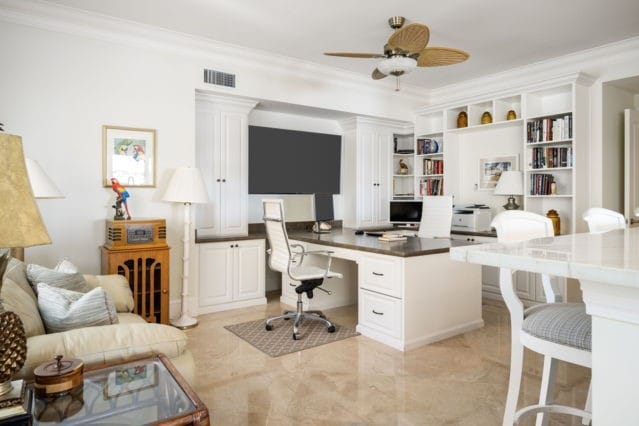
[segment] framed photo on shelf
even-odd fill
[[[502,172],[514,170],[518,170],[518,155],[511,155],[507,156],[499,156],[483,158],[480,158],[479,163],[479,179],[478,190],[493,190],[497,184]]]
[[[105,395],[108,399],[136,391],[156,386],[158,382],[157,373],[157,367],[153,362],[148,364],[136,365],[131,367],[117,368],[113,371],[109,373],[105,389]]]
[[[111,178],[116,178],[123,185],[127,187],[155,187],[155,177],[156,133],[155,129],[146,129],[103,125],[102,129],[103,149],[103,187],[111,187]]]

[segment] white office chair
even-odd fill
[[[583,219],[587,222],[590,234],[598,233],[602,233],[617,229],[624,229],[626,226],[625,217],[619,213],[614,211],[602,208],[589,208],[583,215]]]
[[[423,238],[446,238],[450,237],[452,223],[453,205],[453,200],[452,196],[424,196],[423,200],[421,220],[418,233],[418,237]]]
[[[555,303],[555,296],[550,285],[550,277],[542,273],[542,280],[547,302],[525,309],[514,288],[512,277],[514,270],[501,267],[500,272],[500,290],[511,316],[511,360],[509,386],[503,421],[503,426],[517,424],[522,416],[537,413],[537,425],[548,425],[549,413],[560,413],[581,416],[583,424],[589,424],[591,419],[590,406],[590,392],[586,405],[586,410],[552,404],[554,378],[558,359],[591,368],[591,317],[587,315],[583,304],[563,303]],[[496,229],[499,242],[507,244],[537,238],[554,237],[552,222],[548,218],[533,213],[516,210],[503,212],[496,216],[491,225]],[[522,375],[524,346],[545,356],[544,362],[539,404],[525,407],[517,411],[517,405]]]
[[[262,200],[264,214],[263,218],[270,247],[268,251],[269,257],[269,265],[272,270],[285,274],[292,279],[302,282],[295,289],[298,296],[297,311],[285,311],[283,315],[268,318],[265,323],[265,329],[270,332],[273,328],[272,322],[279,319],[295,319],[293,326],[293,340],[300,340],[299,326],[303,320],[310,320],[323,322],[327,327],[327,331],[332,334],[336,328],[324,315],[321,311],[303,311],[302,293],[306,293],[309,299],[313,298],[313,292],[316,288],[329,294],[330,292],[320,287],[324,279],[337,278],[342,278],[342,275],[330,270],[332,260],[330,251],[317,251],[307,252],[300,244],[289,244],[284,217],[283,200],[273,199]],[[314,266],[303,266],[304,258],[309,255],[324,256],[327,262],[325,268]],[[292,248],[300,250],[295,253]]]

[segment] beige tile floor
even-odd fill
[[[269,357],[223,328],[228,325],[275,315],[282,309],[276,294],[270,294],[267,306],[247,308],[199,316],[199,327],[188,331],[190,346],[194,354],[197,370],[195,390],[208,407],[214,425],[358,425],[362,424],[391,425],[500,425],[507,388],[510,344],[509,316],[505,306],[486,300],[483,307],[484,328],[404,353],[362,336],[351,338],[276,358]],[[590,370],[561,362],[556,390],[556,400],[561,403],[578,406],[584,405],[590,377]],[[519,406],[533,404],[538,397],[542,357],[527,351]],[[355,327],[357,318],[356,305],[325,311],[330,319],[341,325]],[[579,420],[568,417],[557,416],[552,418],[551,425],[579,425]],[[527,424],[535,424],[532,418]]]

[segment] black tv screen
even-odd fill
[[[338,194],[340,190],[341,136],[256,126],[249,126],[249,194],[308,194],[319,193]]]

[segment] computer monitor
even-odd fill
[[[315,221],[318,222],[326,221],[330,221],[334,220],[333,195],[328,193],[314,193],[314,207]]]
[[[390,201],[390,222],[397,224],[419,224],[421,220],[423,201]]]

